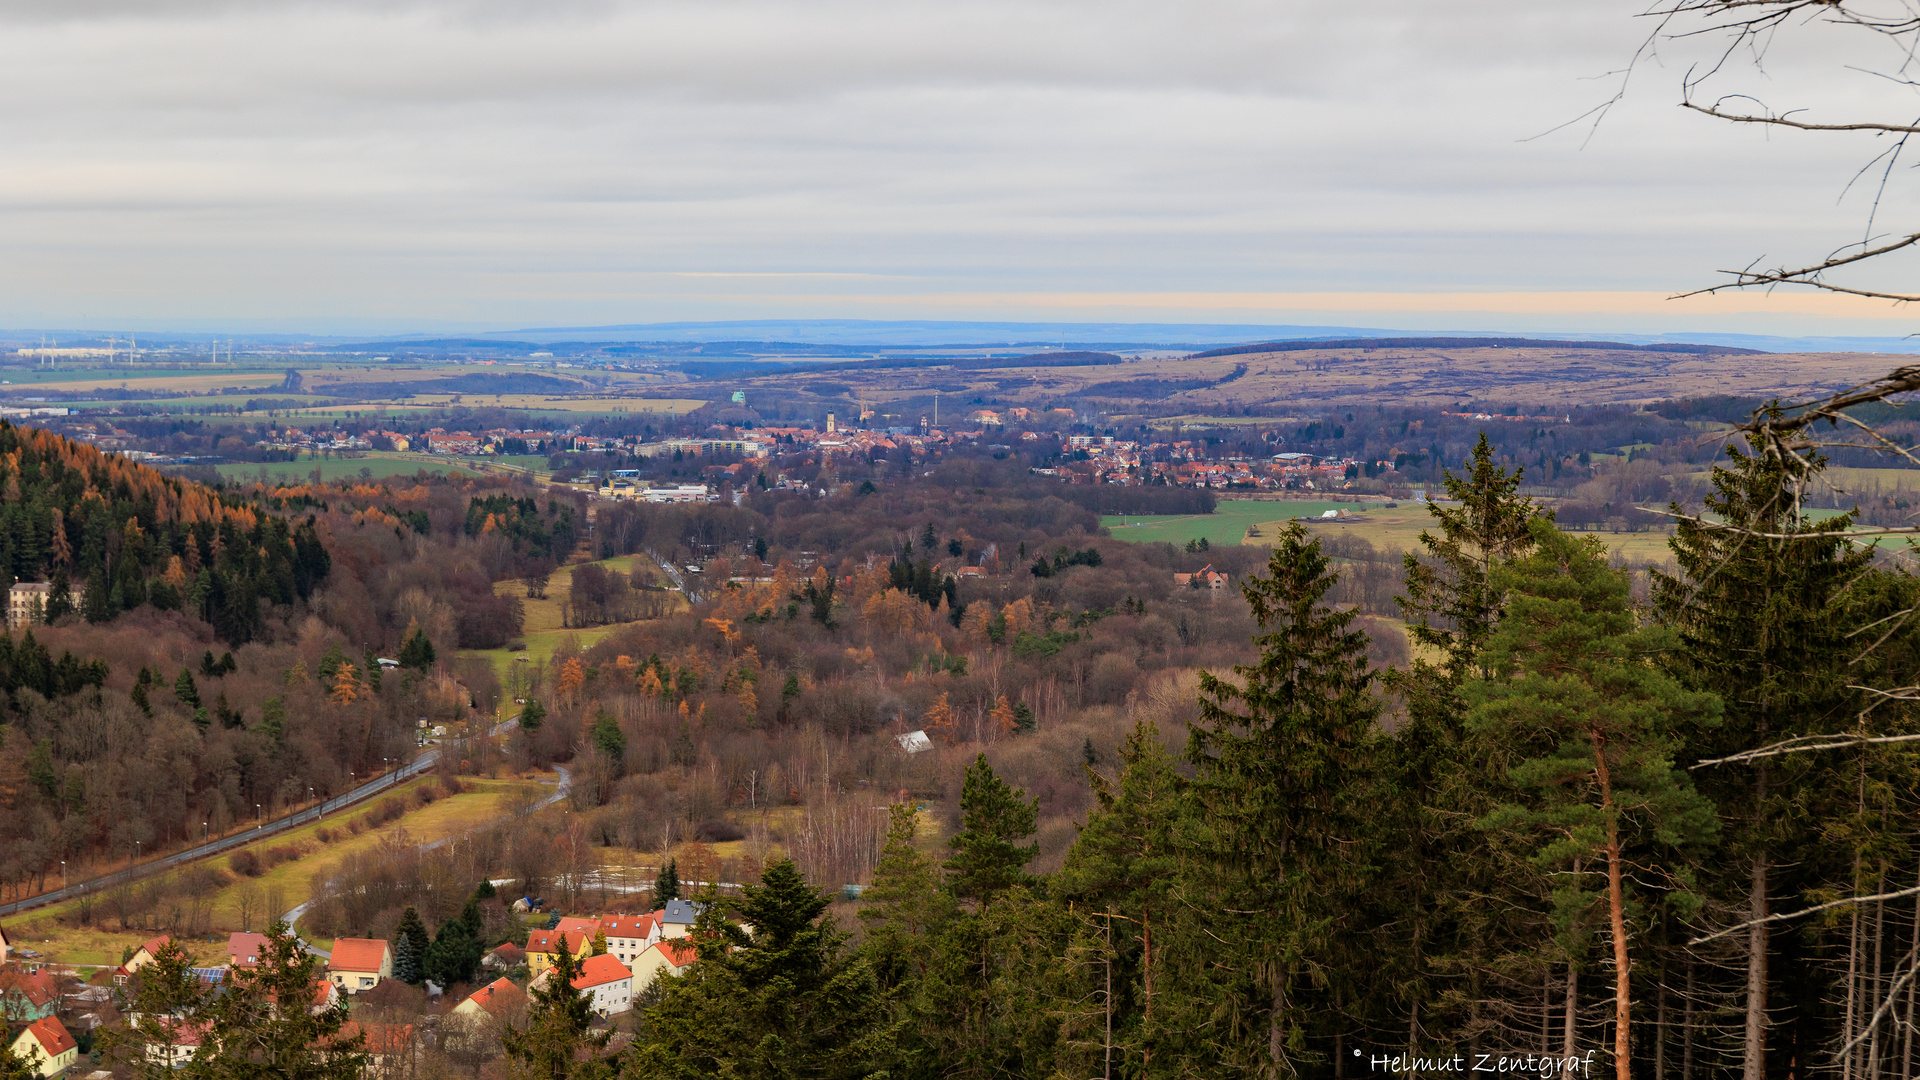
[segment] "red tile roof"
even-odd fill
[[[381,969],[389,947],[386,941],[379,939],[364,939],[342,938],[336,941],[328,967],[332,971],[377,972]]]
[[[632,978],[632,970],[608,953],[589,957],[582,963],[580,975],[570,982],[575,989],[584,989]]]
[[[160,1022],[164,1031],[170,1030],[169,1039],[173,1046],[200,1046],[209,1033],[212,1025],[212,1021],[191,1022],[181,1021],[169,1021],[163,1018]]]
[[[262,934],[246,932],[235,932],[230,934],[227,950],[232,967],[253,968],[267,949],[268,939]]]
[[[601,928],[601,920],[578,917],[563,917],[555,928],[562,932],[581,932],[589,938]]]
[[[633,938],[643,939],[651,935],[658,920],[653,913],[636,916],[628,915],[616,915],[603,920],[603,927],[608,937]]]
[[[414,1025],[373,1022],[350,1021],[345,1022],[331,1041],[341,1043],[351,1040],[355,1035],[365,1034],[365,1051],[371,1054],[384,1056],[401,1052],[411,1043],[414,1031]]]
[[[557,929],[531,931],[526,949],[527,953],[556,953],[561,947],[560,941],[564,940],[566,950],[576,955],[582,952],[587,941],[587,936],[577,931],[563,931]]]
[[[56,982],[50,972],[44,970],[33,974],[26,974],[16,971],[0,971],[0,997],[11,991],[16,991],[35,1009],[54,1003],[58,995]]]
[[[155,956],[161,947],[170,941],[170,935],[163,934],[155,937],[142,944],[140,948],[150,956]]]
[[[524,961],[525,951],[519,946],[511,942],[506,942],[494,949],[491,954],[510,964]]]
[[[694,962],[697,958],[697,949],[693,943],[683,938],[664,939],[651,947],[660,952],[676,967],[684,967]]]
[[[56,1058],[61,1054],[76,1047],[77,1043],[61,1022],[56,1018],[51,1016],[36,1021],[27,1027],[26,1032],[33,1035],[45,1054],[50,1058]]]
[[[503,977],[474,992],[467,1000],[496,1018],[510,1010],[525,1007],[528,1002],[527,994],[516,984],[509,979]]]

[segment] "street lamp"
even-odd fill
[[[62,868],[62,880],[63,888],[68,885],[68,880],[66,868],[66,860],[60,860],[60,864]]]
[[[263,812],[260,804],[256,804],[257,824],[257,828],[263,828]]]
[[[210,839],[210,821],[203,821],[203,845]]]

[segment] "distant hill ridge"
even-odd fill
[[[1685,353],[1715,355],[1771,355],[1762,350],[1727,346],[1681,343],[1660,343],[1640,345],[1606,341],[1505,338],[1413,337],[1409,338],[1376,338],[1279,341],[1226,347],[1192,354],[1191,359],[1259,353],[1349,349],[1405,348],[1557,348],[1660,353]]]

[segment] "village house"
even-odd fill
[[[631,1008],[634,979],[632,970],[609,953],[588,957],[582,966],[580,974],[570,982],[571,987],[589,996],[592,1009],[603,1016],[610,1016],[626,1012]]]
[[[234,932],[230,934],[227,950],[230,968],[250,969],[256,967],[267,948],[268,940],[263,934],[246,932]]]
[[[675,939],[666,939],[658,942],[645,952],[632,965],[634,993],[643,992],[662,974],[678,976],[684,973],[697,959],[697,950],[691,942]]]
[[[559,951],[564,947],[578,961],[584,959],[591,952],[591,939],[578,930],[564,931],[557,929],[550,930],[535,930],[530,933],[526,949],[530,977],[538,978],[550,969]]]
[[[610,916],[603,921],[602,929],[605,934],[608,953],[615,956],[624,964],[632,965],[642,953],[660,939],[659,922],[655,914],[649,913],[638,916],[624,915]]]
[[[509,1026],[516,1027],[524,1023],[529,1002],[527,994],[513,981],[503,977],[475,991],[451,1010],[447,1023],[442,1029],[442,1045],[471,1052],[482,1052],[497,1045],[500,1032]]]
[[[30,974],[25,972],[8,969],[0,972],[0,1019],[12,1023],[35,1021],[53,1016],[59,1005],[59,989],[52,974],[44,970]]]
[[[1193,573],[1177,573],[1173,574],[1176,587],[1222,589],[1228,585],[1228,575],[1214,571],[1211,564]]]
[[[77,1042],[57,1018],[49,1016],[29,1024],[12,1043],[11,1051],[33,1068],[36,1075],[44,1079],[57,1075],[72,1065],[78,1057]]]
[[[700,911],[699,906],[689,901],[681,900],[668,901],[665,908],[656,914],[660,929],[659,934],[660,938],[678,938],[685,937],[696,921]]]
[[[159,949],[171,939],[168,935],[159,935],[143,943],[114,973],[115,982],[124,983],[128,977],[136,973],[142,967],[154,960]]]
[[[354,994],[375,988],[382,979],[390,978],[392,974],[392,949],[387,941],[376,939],[341,938],[336,941],[328,966],[330,980],[344,993]]]
[[[415,1028],[413,1024],[350,1020],[343,1024],[335,1037],[335,1041],[344,1042],[358,1035],[364,1037],[363,1047],[369,1058],[369,1075],[390,1078],[412,1076],[416,1049]]]
[[[182,1020],[161,1019],[160,1024],[166,1040],[147,1043],[145,1051],[148,1062],[178,1069],[186,1065],[200,1049],[210,1034],[212,1021],[189,1022]]]

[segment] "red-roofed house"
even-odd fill
[[[583,963],[580,975],[570,981],[573,988],[589,995],[594,1011],[607,1016],[625,1012],[631,1008],[634,977],[630,968],[610,954],[601,954],[588,957]]]
[[[30,974],[15,970],[0,971],[0,1021],[12,1022],[33,1021],[52,1016],[59,1007],[59,991],[53,975],[46,970]]]
[[[506,1027],[521,1025],[525,1019],[529,998],[517,984],[506,978],[500,978],[471,994],[452,1010],[447,1024],[442,1029],[444,1039],[470,1052],[481,1053],[498,1048],[500,1032]]]
[[[261,957],[266,951],[268,940],[263,934],[245,932],[235,932],[230,934],[227,950],[230,967],[248,969],[256,967]]]
[[[208,1036],[212,1025],[212,1021],[190,1022],[161,1019],[160,1023],[168,1037],[166,1042],[153,1042],[146,1045],[146,1055],[149,1062],[177,1068],[184,1066],[200,1048]]]
[[[634,985],[636,992],[644,991],[661,974],[680,975],[697,960],[697,951],[693,943],[683,938],[659,940],[631,964],[634,977]]]
[[[647,949],[660,939],[659,921],[653,913],[635,916],[623,914],[602,918],[602,929],[605,933],[608,953],[617,957],[621,962],[631,965]]]
[[[527,961],[526,952],[520,946],[507,941],[485,955],[482,962],[483,967],[494,970],[509,970],[524,965]]]
[[[535,978],[545,973],[552,965],[555,957],[563,947],[579,960],[586,958],[591,950],[591,939],[578,931],[564,931],[557,929],[531,931],[526,948],[530,975]]]
[[[358,1035],[364,1035],[363,1049],[369,1056],[372,1075],[398,1076],[411,1074],[416,1043],[414,1025],[351,1020],[343,1024],[334,1039],[338,1042],[344,1042]]]
[[[601,920],[596,918],[574,917],[562,917],[554,929],[561,932],[578,932],[584,934],[589,940],[599,932],[602,926]]]
[[[154,960],[160,948],[171,940],[169,935],[159,935],[142,944],[117,970],[115,974],[118,981],[124,981],[126,977],[135,973],[142,967]]]
[[[503,977],[472,993],[452,1010],[453,1014],[476,1019],[488,1017],[504,1021],[514,1021],[526,1009],[529,999],[524,990],[511,980]]]
[[[378,939],[341,938],[336,941],[328,966],[330,979],[343,992],[351,994],[374,988],[381,980],[392,976],[392,951],[388,942]]]
[[[41,1078],[52,1077],[71,1066],[77,1058],[77,1042],[57,1018],[50,1016],[34,1021],[12,1043],[12,1052],[27,1061]]]

